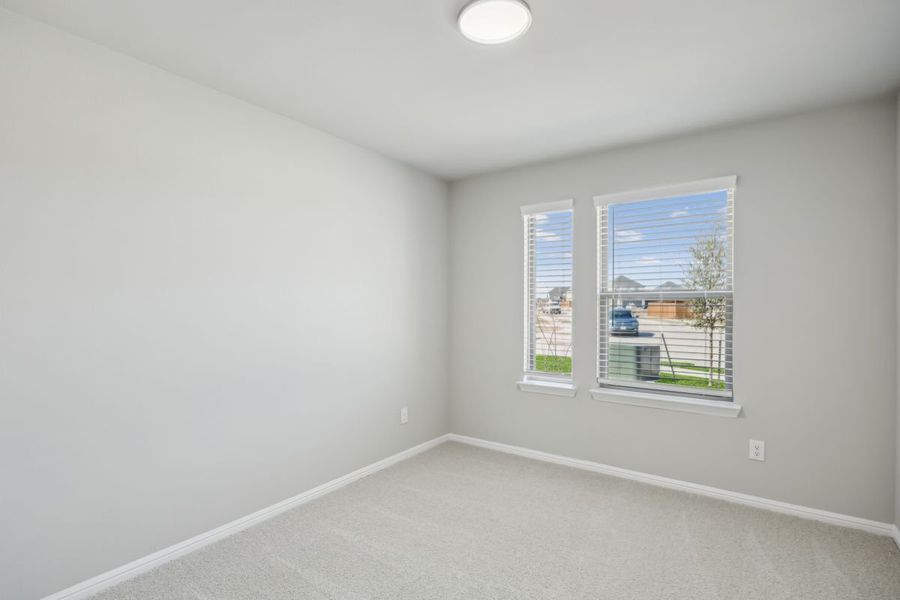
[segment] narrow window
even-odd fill
[[[724,400],[733,399],[732,325],[733,307],[733,207],[736,178],[730,177],[647,191],[597,197],[599,262],[598,385]]]
[[[571,200],[553,203],[523,207],[525,254],[525,320],[524,373],[526,381],[531,381],[570,384],[572,379],[573,237],[573,212]]]

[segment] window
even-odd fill
[[[571,391],[572,371],[572,317],[573,217],[572,200],[559,202],[523,207],[525,254],[525,307],[524,382],[520,382],[520,388],[524,389],[526,383],[544,383],[557,390]]]
[[[733,399],[732,329],[733,301],[733,206],[736,177],[730,177],[641,192],[618,194],[594,198],[598,213],[598,303],[598,382],[601,388],[647,392],[713,400]]]

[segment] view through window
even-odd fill
[[[599,280],[599,301],[598,380],[601,386],[626,387],[729,399],[732,394],[732,311],[733,180],[724,187],[718,182],[706,191],[667,195],[663,192],[652,198],[631,197],[621,202],[604,203],[603,198],[598,198]]]
[[[524,368],[526,377],[533,379],[572,379],[572,247],[573,213],[570,203],[559,203],[563,208],[532,211],[527,207],[523,208],[525,231],[525,281],[526,315],[525,364]]]

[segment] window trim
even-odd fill
[[[574,203],[573,199],[565,199],[563,200],[527,205],[520,207],[521,215],[525,216],[548,212],[568,210],[574,210]]]
[[[736,188],[737,184],[737,176],[734,175],[663,186],[659,186],[630,191],[613,193],[593,196],[595,209],[605,205],[612,204],[636,202],[702,193],[721,189]]]
[[[606,316],[601,314],[601,298],[603,257],[606,249],[601,248],[600,227],[601,214],[600,209],[610,204],[620,204],[668,198],[726,189],[736,190],[739,178],[734,175],[594,196],[595,224],[598,234],[595,254],[596,258],[597,293],[595,298],[596,310],[596,334],[595,387],[589,391],[594,399],[607,402],[719,416],[737,417],[743,408],[736,402],[733,387],[727,395],[719,393],[693,393],[687,389],[675,391],[670,387],[651,389],[647,386],[624,384],[618,385],[600,377],[600,346],[603,341],[601,336]],[[734,266],[734,228],[733,223],[729,232],[730,244],[729,264],[733,280]],[[733,282],[729,297],[735,299]]]
[[[524,392],[539,393],[551,395],[570,397],[575,397],[577,393],[577,387],[571,382],[553,381],[542,379],[531,379],[526,376],[523,380],[516,382],[519,390]]]
[[[568,199],[525,205],[520,207],[524,227],[523,234],[523,299],[524,303],[523,326],[523,348],[522,379],[516,382],[518,389],[522,391],[574,397],[577,391],[574,381],[575,329],[574,310],[572,317],[572,337],[571,352],[573,360],[572,373],[565,375],[542,373],[528,370],[528,347],[530,342],[529,301],[529,239],[525,217],[546,212],[572,211],[572,283],[570,287],[574,300],[575,283],[574,279],[575,255],[575,228],[574,199]]]
[[[676,395],[664,392],[650,391],[640,391],[636,389],[625,389],[614,387],[591,388],[590,393],[594,400],[612,403],[683,412],[733,418],[738,417],[742,410],[741,405],[731,400],[717,400],[687,395]]]

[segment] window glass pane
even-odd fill
[[[608,205],[609,251],[606,256],[609,278],[606,283],[606,289],[624,293],[638,291],[670,291],[686,289],[731,289],[729,236],[731,223],[728,190],[631,203]],[[713,248],[721,251],[721,269],[700,271],[693,268],[696,258],[694,254],[700,243],[719,243]]]
[[[599,206],[600,277],[599,376],[601,384],[672,391],[728,398],[732,389],[732,273],[733,189],[724,189],[695,194]]]
[[[675,386],[679,388],[695,388],[687,391],[702,392],[714,390],[721,392],[730,390],[731,362],[730,344],[731,334],[731,299],[722,298],[669,298],[661,300],[640,300],[628,303],[630,309],[626,311],[610,307],[615,302],[610,298],[600,300],[608,315],[607,335],[600,343],[601,370],[605,370],[607,379],[627,384],[632,382],[657,386]]]
[[[532,374],[568,377],[572,371],[572,209],[525,215],[526,239],[526,336],[525,371]]]

